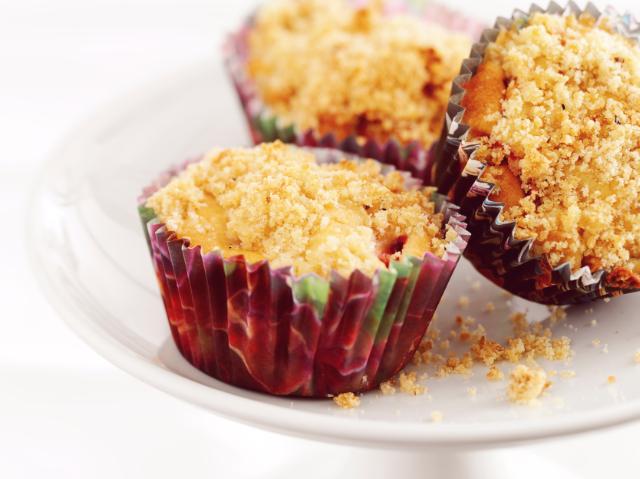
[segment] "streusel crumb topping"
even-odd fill
[[[491,95],[467,99],[478,136],[484,134],[476,158],[490,164],[483,178],[498,184],[501,190],[494,194],[507,205],[502,218],[517,221],[517,238],[535,238],[534,253],[547,253],[553,267],[568,261],[574,270],[586,264],[594,270],[620,268],[640,272],[640,79],[640,48],[611,29],[605,18],[596,23],[591,16],[563,16],[537,13],[532,16],[526,25],[501,32],[496,41],[488,46],[483,66],[479,71],[491,85],[487,90]],[[496,91],[501,92],[502,99],[492,107]]]
[[[325,277],[334,269],[346,276],[357,268],[369,275],[379,268],[385,268],[389,260],[408,255],[421,257],[428,251],[440,256],[445,252],[445,240],[441,235],[442,215],[434,212],[435,206],[430,200],[432,188],[407,189],[403,175],[395,171],[382,176],[380,163],[371,160],[360,163],[346,160],[335,164],[318,164],[313,153],[277,142],[248,149],[230,149],[214,151],[199,162],[191,165],[168,184],[149,198],[146,204],[170,230],[206,252],[220,250],[225,257],[243,254],[249,262],[267,258],[273,267],[292,265],[296,274],[314,272]]]
[[[313,128],[322,133],[334,132],[343,137],[353,134],[374,138],[381,142],[393,138],[403,143],[418,140],[427,146],[438,138],[452,82],[472,44],[466,36],[450,32],[416,17],[400,14],[390,15],[384,12],[383,1],[372,1],[357,9],[346,0],[272,0],[259,10],[249,39],[250,53],[248,72],[253,79],[264,102],[279,115],[303,129]]]

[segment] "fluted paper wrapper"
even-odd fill
[[[401,170],[408,171],[415,177],[420,179],[426,184],[432,184],[430,174],[436,145],[422,145],[418,140],[402,143],[393,139],[382,143],[374,139],[361,136],[355,134],[344,137],[335,132],[321,134],[313,129],[302,130],[295,125],[278,116],[264,104],[252,79],[247,75],[246,66],[249,55],[248,37],[253,25],[252,15],[239,30],[228,37],[223,47],[226,67],[238,95],[252,139],[255,144],[277,140],[302,146],[313,147],[336,148],[345,152],[377,160],[383,163],[390,164]],[[391,13],[410,10],[412,14],[450,30],[466,33],[473,39],[477,39],[485,25],[435,3],[428,2],[420,7],[404,1],[386,3],[387,12]]]
[[[546,255],[537,256],[532,254],[533,239],[516,239],[514,235],[515,222],[505,222],[500,219],[504,204],[488,199],[494,185],[481,179],[485,165],[474,157],[479,144],[467,138],[469,126],[464,123],[464,108],[460,105],[465,92],[464,86],[482,62],[487,45],[495,40],[500,30],[525,23],[532,14],[539,12],[563,15],[579,15],[586,12],[597,19],[604,16],[611,20],[615,30],[637,42],[640,29],[637,23],[628,15],[619,15],[610,8],[602,12],[590,3],[583,10],[573,3],[564,8],[552,2],[546,10],[534,5],[526,12],[516,10],[510,19],[498,18],[493,28],[484,31],[479,42],[474,44],[469,58],[464,61],[459,75],[454,81],[442,137],[438,145],[432,174],[439,191],[461,206],[461,212],[467,216],[468,228],[472,235],[465,254],[479,271],[494,282],[514,294],[533,301],[546,304],[573,304],[619,295],[638,290],[621,282],[613,272],[591,270],[585,266],[573,272],[569,262],[552,268]]]
[[[181,353],[192,365],[209,375],[236,386],[277,395],[323,397],[349,391],[356,392],[371,389],[393,376],[409,361],[423,336],[468,239],[464,219],[444,196],[435,194],[434,199],[446,222],[457,232],[456,239],[448,244],[443,259],[428,253],[422,258],[410,257],[368,276],[357,270],[345,279],[334,271],[328,280],[313,274],[295,276],[290,268],[272,268],[267,260],[251,264],[241,256],[225,258],[218,252],[203,253],[199,247],[179,238],[157,219],[153,210],[144,206],[146,199],[178,172],[179,168],[169,172],[143,192],[139,209],[174,342]],[[314,148],[318,161],[335,161],[337,153]]]

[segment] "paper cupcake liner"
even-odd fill
[[[465,92],[464,86],[482,62],[487,45],[495,40],[500,30],[526,22],[531,14],[538,12],[565,15],[579,15],[586,12],[597,19],[603,15],[609,18],[618,32],[637,41],[640,28],[631,15],[620,15],[610,8],[603,13],[590,3],[583,10],[573,3],[564,8],[553,2],[545,10],[534,4],[527,13],[516,9],[510,19],[498,18],[493,27],[484,31],[479,42],[473,45],[470,57],[463,62],[459,76],[454,80],[442,136],[437,148],[432,175],[439,191],[461,206],[461,212],[467,216],[468,228],[472,235],[465,254],[479,271],[494,282],[514,294],[533,301],[546,304],[573,304],[619,295],[638,290],[617,281],[612,273],[601,270],[593,272],[586,266],[572,272],[569,262],[552,268],[546,255],[536,256],[531,251],[534,239],[515,239],[515,222],[505,222],[500,219],[504,204],[488,199],[495,185],[482,180],[482,173],[486,165],[473,157],[479,143],[466,139],[469,128],[463,121],[464,108],[460,105]]]
[[[446,223],[457,232],[456,239],[448,244],[443,259],[428,252],[422,259],[410,256],[368,276],[357,270],[346,278],[333,271],[329,280],[313,274],[295,276],[290,268],[271,268],[267,260],[249,264],[242,255],[224,259],[219,252],[202,253],[201,248],[179,238],[157,219],[153,210],[144,206],[146,199],[178,172],[180,168],[171,171],[145,190],[140,200],[139,209],[174,342],[181,353],[192,365],[209,375],[236,386],[278,395],[321,397],[350,391],[355,392],[371,389],[394,375],[409,361],[422,338],[469,237],[463,218],[444,196],[434,193],[434,200]],[[319,161],[334,161],[337,152],[315,149]]]
[[[401,142],[394,139],[384,142],[353,134],[345,137],[335,132],[322,134],[312,129],[302,130],[295,125],[278,116],[263,103],[252,79],[246,74],[246,65],[249,54],[248,37],[253,24],[253,14],[239,30],[228,36],[223,46],[223,51],[226,67],[240,101],[252,139],[255,144],[277,140],[308,147],[336,148],[348,153],[375,159],[380,162],[393,165],[399,170],[408,171],[415,177],[420,179],[426,184],[432,184],[430,175],[436,145],[422,145],[419,141]],[[400,11],[409,11],[414,15],[454,31],[467,33],[472,38],[478,38],[480,33],[484,29],[484,25],[436,3],[417,5],[407,1],[396,1],[386,3],[386,8],[389,13],[396,13]]]

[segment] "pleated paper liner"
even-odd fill
[[[139,208],[173,339],[180,352],[194,366],[209,375],[236,386],[278,395],[321,397],[351,391],[364,391],[375,387],[395,374],[409,361],[424,334],[468,239],[464,219],[444,196],[434,193],[434,201],[445,217],[445,224],[456,230],[456,238],[447,245],[444,259],[428,253],[422,258],[410,257],[393,263],[388,270],[382,268],[369,277],[356,269],[348,278],[333,272],[328,280],[313,274],[295,276],[290,268],[271,268],[267,260],[251,264],[241,256],[225,258],[218,252],[203,253],[199,247],[179,238],[157,219],[153,210],[144,206],[145,200],[180,170],[175,169],[144,191]],[[315,149],[318,161],[334,161],[337,152]]]
[[[628,15],[620,15],[610,8],[603,13],[590,3],[583,10],[573,3],[564,8],[552,2],[546,10],[534,5],[526,12],[516,10],[510,19],[498,18],[494,27],[483,32],[480,41],[473,46],[470,57],[463,62],[460,74],[454,81],[442,136],[438,146],[432,174],[439,191],[461,206],[461,212],[467,216],[468,229],[472,235],[465,254],[479,271],[494,282],[514,294],[529,300],[546,304],[574,304],[628,293],[638,290],[621,280],[616,271],[610,272],[602,270],[593,272],[586,266],[572,272],[569,262],[552,268],[546,255],[536,256],[531,251],[533,239],[519,240],[514,237],[515,222],[506,222],[499,219],[504,205],[488,199],[494,185],[481,179],[485,165],[474,157],[479,143],[467,139],[469,126],[464,123],[461,101],[465,91],[464,86],[482,62],[486,46],[495,40],[500,30],[526,23],[530,15],[539,12],[563,15],[579,15],[586,12],[597,19],[604,15],[611,20],[618,32],[637,41],[640,29],[635,20]]]
[[[226,66],[240,101],[252,139],[255,144],[277,140],[302,146],[313,147],[336,148],[348,153],[378,160],[383,163],[394,165],[399,170],[408,171],[415,177],[420,179],[426,184],[432,184],[430,174],[436,145],[422,145],[418,140],[402,143],[393,139],[383,143],[373,139],[354,134],[345,137],[337,132],[321,134],[311,129],[303,131],[295,125],[279,117],[264,104],[253,81],[246,73],[246,66],[249,54],[248,37],[253,24],[252,15],[239,30],[228,37],[223,47]],[[422,2],[397,1],[385,3],[389,12],[408,11],[419,17],[453,31],[466,33],[473,39],[478,38],[484,26],[482,23],[467,18],[462,15],[436,3]]]

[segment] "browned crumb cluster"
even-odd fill
[[[379,387],[379,388],[383,395],[390,395],[395,394],[396,390],[396,388],[393,383],[394,382],[390,380],[388,381],[382,382]]]
[[[475,157],[489,164],[484,178],[499,185],[493,196],[506,203],[504,219],[517,221],[517,238],[535,238],[534,253],[547,254],[553,267],[569,261],[574,270],[582,266],[612,271],[611,281],[640,286],[640,279],[630,272],[640,272],[640,210],[637,204],[640,186],[640,48],[613,30],[606,21],[595,22],[590,16],[563,16],[537,13],[532,16],[526,25],[501,32],[496,41],[488,46],[483,64],[467,89],[465,117],[482,143]]]
[[[544,370],[540,368],[530,367],[523,364],[518,364],[513,370],[510,375],[507,390],[507,398],[511,401],[520,404],[530,404],[534,402],[550,384],[547,380],[547,376]]]
[[[346,392],[333,397],[334,403],[341,408],[346,409],[350,409],[358,407],[360,404],[360,398],[352,392]]]
[[[486,374],[486,376],[487,380],[492,381],[500,381],[504,379],[504,374],[501,369],[494,365],[489,368],[489,369]]]
[[[347,276],[356,268],[369,274],[385,266],[388,261],[406,255],[421,257],[429,251],[442,256],[446,240],[441,237],[442,216],[435,213],[429,188],[406,190],[403,177],[397,171],[382,176],[379,163],[372,161],[361,163],[345,161],[335,164],[317,164],[312,153],[276,142],[249,149],[231,149],[212,152],[203,160],[190,166],[167,185],[148,199],[147,206],[153,208],[159,219],[180,237],[189,239],[192,245],[200,245],[204,252],[220,250],[225,257],[242,254],[250,261],[268,259],[273,267],[292,265],[296,274],[312,272],[325,276],[333,269]]]
[[[410,395],[422,395],[425,391],[425,387],[421,385],[417,384],[417,376],[415,372],[411,371],[406,373],[405,372],[401,372],[398,377],[398,383],[401,391],[406,393]]]
[[[476,324],[475,318],[458,315],[455,319],[453,329],[448,333],[449,340],[439,341],[441,333],[435,326],[431,328],[419,347],[413,359],[414,364],[422,364],[434,367],[436,377],[444,377],[454,374],[469,376],[473,373],[473,367],[478,364],[487,365],[486,380],[491,381],[502,381],[506,376],[498,364],[508,362],[516,366],[509,375],[508,398],[519,403],[527,403],[551,385],[547,379],[547,373],[537,365],[536,359],[544,359],[554,361],[566,361],[573,355],[569,337],[554,337],[550,327],[566,316],[564,309],[552,307],[549,316],[544,322],[529,324],[524,313],[517,312],[510,315],[513,332],[512,336],[501,342],[490,339],[484,327]],[[573,370],[564,370],[559,373],[551,370],[549,376],[560,375],[564,380],[576,376]],[[457,355],[451,349],[451,340],[455,340],[458,347],[462,345],[467,348]],[[467,394],[473,398],[477,393],[476,388],[467,388]],[[543,375],[542,390],[540,386],[540,379]]]
[[[572,353],[570,340],[567,336],[554,337],[550,328],[541,323],[529,325],[524,313],[512,313],[510,318],[513,328],[513,335],[501,343],[488,338],[485,328],[479,324],[473,329],[468,328],[475,323],[475,319],[458,316],[455,322],[455,327],[452,331],[459,342],[468,345],[468,350],[460,355],[451,354],[445,355],[434,352],[434,342],[440,336],[438,331],[423,341],[414,357],[414,364],[431,364],[437,367],[437,376],[442,377],[453,374],[470,375],[474,364],[480,363],[488,366],[487,380],[501,380],[504,376],[496,364],[505,360],[513,364],[523,361],[533,362],[536,358],[556,361],[568,359]],[[552,325],[561,314],[553,308],[548,321]],[[444,354],[449,348],[447,340],[447,347],[443,349],[441,341],[439,349]]]
[[[303,129],[313,128],[324,134],[332,131],[342,137],[354,134],[383,142],[393,138],[403,143],[417,140],[428,146],[438,138],[453,78],[458,73],[462,59],[468,54],[471,43],[467,37],[449,32],[434,25],[425,25],[423,20],[406,15],[389,15],[384,12],[383,2],[377,0],[355,9],[347,0],[272,0],[258,11],[249,40],[248,74],[252,77],[265,104],[278,114]]]

